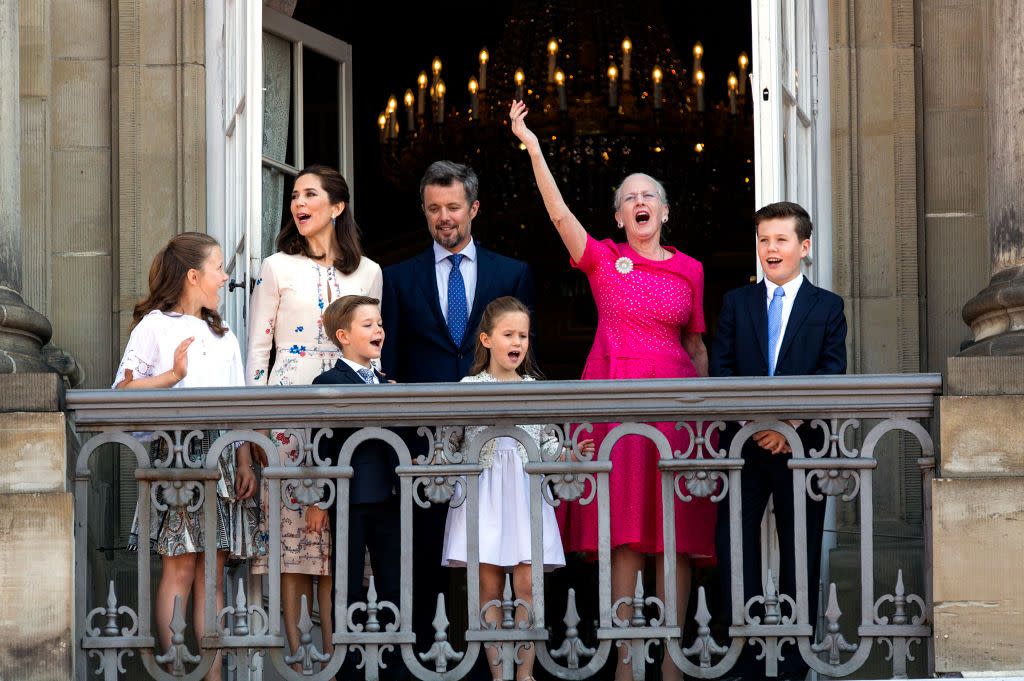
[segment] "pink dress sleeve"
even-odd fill
[[[610,247],[611,241],[597,241],[588,232],[586,245],[579,262],[574,261],[570,257],[570,265],[578,269],[587,274],[592,273],[601,262],[609,258],[615,258],[614,253]]]
[[[702,264],[695,259],[690,258],[687,269],[687,277],[693,288],[693,303],[689,321],[685,329],[686,333],[706,333],[706,325],[703,306],[704,284],[704,274]]]

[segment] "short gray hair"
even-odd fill
[[[425,172],[420,184],[421,204],[424,199],[425,188],[430,185],[449,187],[456,181],[460,182],[464,187],[468,205],[472,205],[478,199],[479,189],[479,180],[476,174],[469,166],[445,160],[432,163]]]
[[[664,204],[668,204],[667,193],[662,183],[656,179],[644,173],[632,173],[624,178],[615,190],[613,202],[615,211],[618,211],[620,207],[622,198],[622,187],[628,180],[634,177],[644,178],[654,184],[660,200]]]

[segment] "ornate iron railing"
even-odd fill
[[[498,646],[503,678],[513,679],[515,658],[524,646],[535,646],[537,664],[554,677],[576,681],[593,677],[620,647],[630,658],[635,679],[642,679],[655,642],[686,676],[711,679],[727,674],[746,644],[758,647],[768,675],[775,675],[781,654],[799,654],[813,670],[833,678],[854,674],[864,665],[876,642],[886,643],[893,678],[905,677],[913,643],[930,648],[930,486],[935,460],[934,444],[920,420],[930,418],[942,382],[938,375],[862,376],[563,382],[389,386],[137,391],[69,391],[68,408],[82,443],[75,467],[77,678],[118,679],[126,656],[138,654],[148,674],[157,679],[201,679],[222,651],[242,670],[259,655],[285,679],[330,679],[340,668],[349,649],[359,650],[366,679],[378,680],[382,651],[397,649],[411,674],[424,681],[463,679],[486,645]],[[798,549],[805,547],[805,508],[808,495],[824,494],[855,506],[859,519],[859,611],[841,613],[835,582],[829,586],[821,628],[809,608],[806,561],[796,559],[796,594],[779,594],[770,579],[761,596],[744,603],[742,542],[731,542],[732,602],[728,630],[715,635],[704,588],[697,591],[696,634],[684,640],[684,613],[677,612],[674,581],[667,578],[665,600],[646,595],[639,576],[635,596],[612,602],[609,492],[610,452],[615,441],[628,434],[651,439],[659,451],[662,495],[683,503],[700,496],[728,506],[732,536],[739,537],[741,445],[756,432],[767,428],[783,433],[793,451],[794,526]],[[88,603],[90,466],[105,445],[121,445],[134,453],[139,498],[180,505],[195,504],[196,488],[207,538],[215,535],[217,463],[221,450],[243,440],[273,451],[266,429],[285,429],[298,438],[306,466],[271,466],[262,470],[271,494],[269,607],[248,600],[240,583],[233,603],[217,613],[212,582],[206,590],[204,638],[194,650],[186,644],[183,604],[176,603],[170,648],[157,651],[151,615],[150,556],[138,553],[138,610],[122,605],[111,581],[106,603]],[[300,497],[300,502],[349,504],[350,456],[357,442],[377,438],[393,446],[399,457],[402,575],[400,604],[412,604],[414,554],[413,505],[468,504],[467,623],[458,652],[450,640],[447,603],[438,597],[432,646],[416,651],[411,608],[378,601],[372,582],[367,602],[347,604],[345,551],[336,551],[334,654],[325,657],[306,634],[298,650],[289,651],[283,632],[280,583],[280,503],[283,489],[318,490]],[[490,627],[479,609],[477,494],[474,482],[481,473],[480,446],[498,435],[516,438],[526,447],[531,490],[532,556],[542,556],[542,504],[596,503],[599,517],[595,630],[583,638],[574,590],[569,589],[563,627],[547,628],[542,560],[532,560],[533,604],[526,627],[516,625],[511,614],[520,604],[510,593],[486,606],[502,612],[501,622]],[[906,593],[902,579],[876,587],[872,482],[883,436],[896,431],[915,448],[922,483],[924,584],[915,585],[922,595]],[[356,428],[333,467],[316,453],[316,428]],[[578,424],[618,423],[593,456],[579,451]],[[560,442],[557,452],[546,455],[515,423],[546,423]],[[674,422],[691,433],[691,452],[675,451],[652,422]],[[676,571],[674,514],[669,503],[663,506],[666,574]],[[803,419],[824,434],[824,448],[806,452],[789,419]],[[191,463],[182,453],[202,431],[219,431],[203,462]],[[452,449],[449,433],[467,424],[487,426],[461,454]],[[414,426],[427,443],[424,456],[415,457],[391,428]],[[144,440],[155,434],[168,442],[169,457],[153,466]],[[713,445],[726,422],[741,422],[728,452]],[[337,545],[346,546],[346,513],[338,512]],[[150,503],[139,504],[140,527],[149,528]],[[213,552],[206,553],[206,576],[212,581],[216,566]],[[304,608],[300,629],[309,635],[313,624]],[[352,618],[357,609],[366,614],[363,626]]]

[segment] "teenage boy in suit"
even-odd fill
[[[754,215],[757,255],[764,274],[762,281],[730,291],[725,297],[710,359],[711,376],[755,376],[839,374],[846,373],[846,321],[841,297],[813,285],[801,274],[801,260],[808,255],[813,226],[807,211],[796,203],[780,202],[761,207]],[[781,433],[761,430],[744,444],[741,488],[744,601],[762,593],[760,526],[769,498],[773,497],[780,551],[779,590],[796,600],[792,471],[788,467],[792,451]],[[815,623],[825,502],[807,498],[807,554],[809,614]],[[727,503],[719,505],[717,549],[726,605],[731,603],[729,514]],[[779,676],[786,679],[803,679],[808,669],[795,647],[789,647],[779,667]],[[764,666],[756,663],[748,645],[735,670],[744,679],[764,678]],[[796,427],[806,453],[822,446],[822,433],[799,421],[790,423]],[[728,447],[739,426],[734,423],[723,436],[722,446]]]
[[[356,447],[349,461],[354,473],[349,483],[347,596],[349,604],[367,600],[363,584],[365,554],[369,554],[379,602],[389,601],[400,607],[400,503],[397,493],[399,481],[395,472],[398,461],[394,448],[379,440],[367,440]],[[313,379],[313,385],[349,384],[360,385],[387,383],[385,376],[374,369],[371,361],[380,357],[385,337],[379,300],[368,296],[350,295],[335,299],[323,312],[324,330],[344,355],[333,367]],[[321,439],[320,456],[337,466],[340,449],[355,430],[335,428],[332,437]],[[336,527],[337,501],[325,512],[312,505],[310,511],[319,522],[329,522],[332,533]],[[398,655],[390,655],[383,678],[398,678],[404,670]],[[350,654],[340,674],[345,677],[354,671],[354,657]],[[333,572],[335,562],[332,555],[331,566]],[[343,618],[338,625],[344,627]]]

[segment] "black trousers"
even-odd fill
[[[763,595],[760,537],[761,522],[770,497],[774,497],[774,507],[780,552],[780,562],[778,580],[780,592],[796,600],[796,556],[794,530],[793,473],[788,467],[789,455],[774,455],[752,444],[744,448],[741,492],[742,504],[742,530],[744,602],[757,595]],[[806,501],[806,554],[810,624],[815,625],[818,603],[818,582],[820,575],[820,556],[824,523],[825,500],[816,501],[807,496]],[[731,543],[728,502],[724,499],[719,505],[716,540],[724,604],[731,621]],[[803,679],[809,669],[796,647],[788,644],[781,649],[784,660],[779,662],[779,677],[785,679]],[[755,661],[760,649],[747,643],[733,671],[745,679],[765,679],[764,662]],[[752,615],[763,616],[763,608],[754,605]],[[783,615],[790,616],[788,604],[782,608]]]
[[[401,609],[400,596],[401,565],[400,552],[400,503],[398,497],[394,496],[388,500],[376,503],[351,504],[349,508],[348,529],[348,576],[346,588],[348,603],[367,601],[367,590],[363,585],[365,554],[369,553],[378,602],[389,601]],[[385,680],[405,679],[408,675],[399,652],[388,652],[383,658],[387,667],[381,671],[381,678]],[[366,672],[354,669],[361,656],[350,651],[338,675],[342,679],[350,679],[363,676]],[[377,613],[382,626],[393,621],[393,613],[389,610]],[[335,629],[344,630],[346,622],[335,622]],[[332,529],[334,525],[335,506],[331,506]]]

